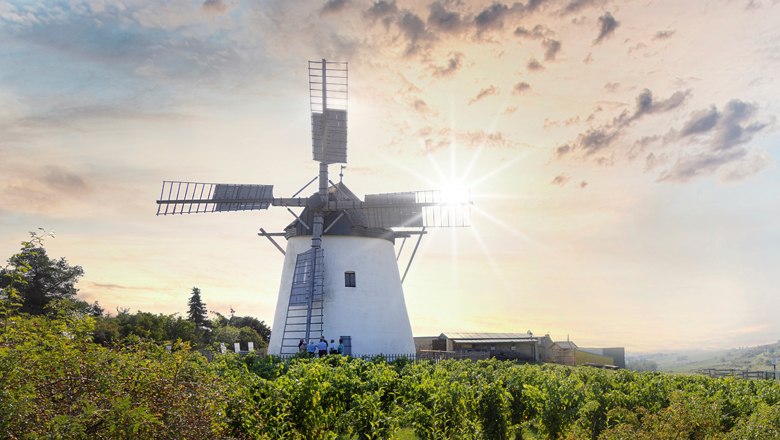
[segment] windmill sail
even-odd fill
[[[312,127],[312,143],[313,159],[323,164],[342,163],[347,163],[347,114],[348,92],[348,64],[344,62],[330,62],[322,61],[309,61],[309,72],[310,100]]]
[[[405,192],[401,193],[373,194],[365,195],[365,204],[368,206],[373,205],[377,206],[365,208],[363,210],[368,226],[381,228],[396,227],[423,227],[423,207],[417,204],[417,195],[413,192]]]
[[[471,223],[471,201],[453,202],[442,199],[441,191],[418,191],[412,192],[374,194],[366,194],[363,211],[368,227],[383,228],[458,227],[468,227]]]
[[[273,185],[199,183],[195,182],[164,181],[160,197],[157,202],[158,206],[157,215],[165,215],[216,212],[259,210],[268,209],[273,201]]]

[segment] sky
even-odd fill
[[[349,151],[343,182],[357,194],[469,187],[473,201],[471,228],[433,229],[425,236],[403,287],[415,336],[455,331],[550,333],[555,341],[570,338],[581,346],[625,346],[629,352],[733,347],[773,343],[780,339],[780,194],[778,115],[780,111],[780,0],[687,1],[531,0],[516,3],[448,0],[428,1],[228,1],[0,1],[0,259],[5,260],[39,227],[56,234],[45,242],[50,255],[84,267],[79,296],[114,313],[118,307],[160,313],[184,313],[192,286],[198,286],[209,310],[273,320],[283,256],[256,231],[280,231],[294,219],[286,210],[157,217],[155,204],[163,180],[273,184],[275,196],[291,196],[318,173],[311,154],[307,61],[324,59],[349,62]]]

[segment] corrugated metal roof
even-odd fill
[[[446,332],[448,333],[443,333],[439,336],[449,339],[468,340],[482,340],[486,339],[495,340],[518,339],[535,339],[535,336],[524,333],[479,333],[457,332]]]
[[[558,345],[560,348],[565,349],[577,349],[577,345],[574,343],[570,341],[556,341],[554,344]]]
[[[539,341],[533,337],[527,337],[525,338],[515,338],[493,339],[449,339],[455,343],[535,343]]]

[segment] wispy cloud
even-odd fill
[[[482,89],[478,92],[476,96],[475,96],[469,100],[469,104],[473,104],[489,96],[499,94],[499,90],[496,86],[492,85]]]
[[[614,18],[610,12],[606,12],[604,15],[600,16],[598,20],[600,27],[599,33],[593,44],[599,44],[605,39],[612,35],[620,23]]]
[[[594,6],[602,3],[602,0],[570,0],[562,10],[561,13],[565,15],[575,13],[592,6]]]
[[[556,150],[556,156],[561,157],[578,152],[585,157],[589,157],[610,147],[613,143],[624,135],[626,129],[635,122],[646,115],[671,111],[682,105],[690,95],[690,91],[679,91],[674,93],[668,98],[660,100],[654,99],[651,90],[645,89],[635,99],[636,103],[633,113],[626,110],[622,112],[609,123],[598,127],[592,127],[577,137],[576,141],[559,146]]]
[[[656,32],[653,38],[653,40],[662,40],[671,38],[675,33],[677,31],[671,30],[663,30],[665,31],[660,31]]]
[[[744,147],[756,134],[768,128],[771,124],[758,118],[757,106],[736,99],[729,101],[721,111],[715,105],[692,112],[679,128],[670,130],[665,134],[646,135],[630,143],[632,147],[621,151],[614,146],[619,142],[624,144],[635,122],[649,115],[671,112],[681,107],[690,95],[690,91],[679,91],[664,99],[655,99],[650,91],[646,89],[636,96],[634,112],[623,111],[609,123],[596,127],[590,127],[573,141],[558,146],[555,150],[555,156],[560,159],[574,156],[601,164],[613,164],[619,160],[633,160],[640,157],[644,158],[646,171],[658,172],[658,181],[686,182],[694,178],[718,173],[723,179],[734,180],[744,178],[765,168],[769,161],[768,156]],[[674,145],[679,147],[673,163],[669,154],[664,152]]]
[[[436,77],[449,77],[454,75],[462,66],[462,62],[464,55],[460,52],[449,53],[449,58],[445,66],[431,66],[432,74]]]
[[[515,36],[533,39],[538,39],[547,38],[554,34],[550,29],[543,25],[539,24],[530,29],[530,30],[522,26],[519,26],[515,29],[514,34]]]
[[[483,130],[455,130],[451,128],[443,128],[437,129],[431,126],[426,126],[419,130],[417,134],[424,146],[424,153],[428,154],[443,149],[450,148],[455,141],[459,147],[472,148],[488,147],[489,148],[496,148],[517,149],[519,145],[506,137],[504,133],[498,131],[494,132],[490,132]]]

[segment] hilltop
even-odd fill
[[[689,350],[649,353],[645,353],[627,356],[628,365],[650,365],[655,364],[658,371],[673,372],[693,372],[699,369],[709,368],[760,371],[773,371],[772,359],[780,357],[780,341],[772,344],[719,350]]]

